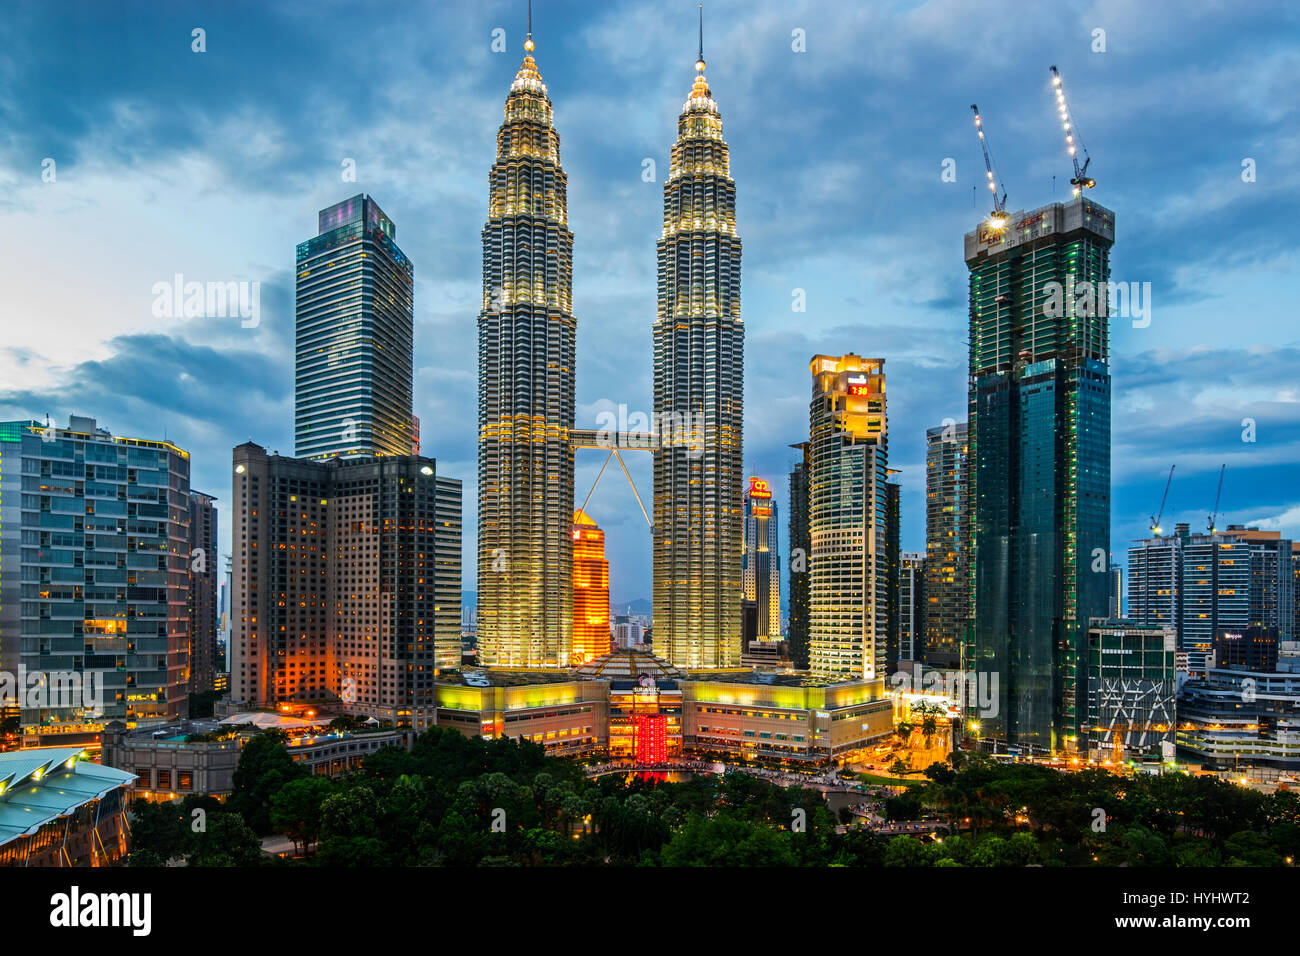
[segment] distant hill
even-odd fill
[[[647,616],[652,613],[652,602],[648,599],[636,599],[629,602],[612,605],[613,611],[615,615],[626,615],[631,616],[640,615]]]

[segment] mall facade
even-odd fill
[[[532,740],[554,755],[602,754],[648,765],[677,757],[766,758],[796,765],[846,764],[894,730],[893,705],[881,679],[838,682],[803,675],[764,673],[741,669],[689,672],[673,667],[647,650],[622,649],[571,670],[519,671],[470,669],[437,677],[437,725],[489,738],[510,737]]]

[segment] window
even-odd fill
[[[171,771],[160,769],[157,774],[158,778],[157,788],[160,790],[169,790],[171,786]]]
[[[178,771],[178,790],[183,791],[193,791],[192,771]]]

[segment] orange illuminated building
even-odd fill
[[[609,569],[604,547],[604,533],[586,513],[580,510],[575,513],[573,531],[573,663],[580,664],[609,653],[611,648],[609,609]]]

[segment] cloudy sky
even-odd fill
[[[705,53],[731,150],[744,255],[746,459],[774,484],[784,514],[791,443],[806,437],[810,355],[851,351],[887,359],[891,465],[901,469],[904,548],[924,548],[924,428],[965,416],[967,303],[962,238],[988,207],[969,105],[978,101],[1012,210],[1067,197],[1068,161],[1050,93],[1048,65],[1059,65],[1098,184],[1092,196],[1116,211],[1115,281],[1150,285],[1150,325],[1114,319],[1113,549],[1120,555],[1157,507],[1169,465],[1178,465],[1164,520],[1205,524],[1221,463],[1227,463],[1221,518],[1300,534],[1300,335],[1296,304],[1300,207],[1300,17],[1295,6],[1233,2],[1032,4],[710,0],[705,7]],[[231,446],[249,439],[292,454],[293,248],[316,231],[316,210],[361,191],[371,194],[390,216],[416,269],[416,401],[425,452],[465,483],[466,589],[474,588],[475,340],[487,182],[506,93],[522,56],[524,1],[78,4],[19,0],[0,19],[0,418],[94,416],[114,433],[171,440],[193,452],[195,487],[229,500]],[[696,4],[677,0],[536,0],[536,57],[555,107],[575,239],[574,306],[578,321],[578,426],[593,427],[602,409],[648,410],[662,178],[695,58]],[[588,509],[607,532],[615,601],[649,596],[650,534],[620,473],[607,471]],[[152,287],[180,273],[188,280],[260,282],[261,321],[156,317]],[[602,456],[580,452],[576,494],[586,497]],[[649,496],[649,461],[628,456],[639,488]],[[193,52],[193,29],[204,29],[206,52]],[[656,161],[656,182],[643,181],[644,159]],[[945,160],[955,160],[957,182],[942,181]],[[806,312],[791,311],[796,289],[804,290]],[[504,30],[505,53],[492,51],[495,30]],[[350,158],[357,181],[341,181]]]

